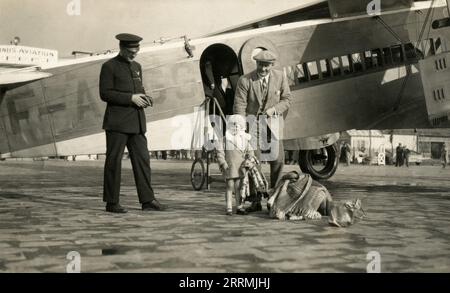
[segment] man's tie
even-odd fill
[[[262,89],[263,97],[266,97],[267,93],[267,82],[266,78],[263,78],[262,81]]]

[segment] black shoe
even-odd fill
[[[249,213],[243,208],[239,208],[236,210],[236,214],[241,215],[246,215]]]
[[[252,212],[262,211],[262,207],[260,202],[252,202],[251,206],[247,208],[246,209],[245,211],[249,213]]]
[[[153,201],[146,203],[142,204],[142,210],[145,211],[155,210],[158,211],[162,211],[166,210],[166,206],[159,203],[155,198]]]
[[[127,213],[128,211],[123,207],[119,204],[107,204],[106,206],[106,210],[107,212],[116,213]]]

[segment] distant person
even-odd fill
[[[217,75],[214,68],[215,64],[215,60],[211,59],[206,60],[203,66],[203,86],[206,97],[215,98],[219,106],[226,116],[229,113],[225,113],[227,101],[225,92],[223,88],[222,82],[222,78]],[[209,114],[213,114],[213,109],[216,108],[215,112],[217,116],[220,115],[219,111],[215,103],[210,103],[210,109]],[[225,83],[227,80],[225,78]]]
[[[127,213],[126,209],[119,204],[119,199],[121,180],[121,164],[125,146],[128,149],[131,161],[137,189],[138,197],[144,211],[166,209],[156,200],[151,184],[150,158],[145,134],[146,130],[146,118],[144,109],[153,104],[151,97],[146,95],[142,80],[142,69],[140,64],[134,61],[140,48],[141,37],[130,34],[120,34],[115,37],[120,41],[120,51],[118,55],[104,63],[101,68],[99,86],[101,99],[107,103],[103,124],[103,128],[106,133],[106,157],[104,171],[104,187],[103,200],[106,204],[106,211],[114,213]]]
[[[234,92],[230,78],[228,77],[221,76],[220,79],[220,85],[218,88],[219,93],[218,96],[220,96],[224,99],[225,103],[225,106],[221,108],[225,116],[226,115],[232,115],[233,113]]]
[[[351,156],[351,150],[350,145],[346,142],[344,142],[344,144],[342,148],[342,151],[345,157],[345,161],[347,166],[350,166]]]
[[[292,150],[288,150],[286,151],[285,152],[285,164],[290,165],[293,163],[293,152]]]
[[[445,144],[444,144],[441,151],[441,160],[443,168],[446,168],[447,162],[447,152]]]
[[[396,148],[396,162],[395,166],[398,167],[403,165],[403,148],[401,143],[399,143],[399,144]]]
[[[408,166],[409,168],[409,160],[410,152],[409,147],[408,149],[405,145],[403,152],[404,162],[407,168]]]

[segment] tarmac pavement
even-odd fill
[[[325,182],[334,200],[349,200],[360,197],[367,217],[349,228],[337,228],[329,226],[326,218],[314,221],[281,221],[270,219],[266,210],[244,216],[225,216],[224,183],[214,182],[210,191],[193,191],[189,178],[191,161],[152,161],[152,179],[157,198],[170,208],[165,212],[142,212],[139,205],[129,161],[125,160],[122,175],[121,204],[130,209],[127,214],[105,213],[102,199],[103,161],[72,162],[62,161],[0,161],[0,272],[65,272],[74,259],[66,257],[69,252],[76,251],[80,256],[78,266],[81,272],[271,272],[366,272],[368,268],[388,272],[450,272],[450,168],[443,169],[439,166],[414,166],[399,168],[388,166],[340,166],[335,176]],[[285,171],[297,169],[297,166],[286,166]],[[264,164],[264,170],[268,173],[268,166]]]

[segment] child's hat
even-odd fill
[[[242,127],[242,128],[246,128],[246,122],[245,118],[241,115],[235,114],[236,115],[232,115],[228,116],[227,123],[236,124]]]

